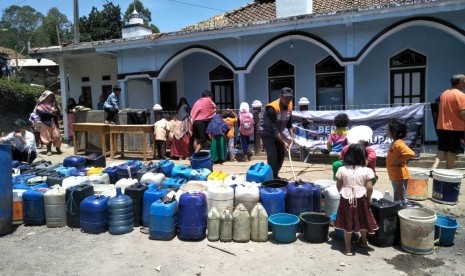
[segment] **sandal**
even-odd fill
[[[360,241],[358,243],[360,247],[367,248],[369,248],[368,242],[365,244]]]
[[[355,253],[351,252],[344,251],[344,254],[347,256],[353,256],[354,254]]]

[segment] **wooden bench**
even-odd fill
[[[117,152],[117,137],[119,133],[120,135],[121,145],[120,149],[120,153],[121,157],[124,157],[124,135],[129,133],[138,134],[142,135],[142,152],[135,152],[137,153],[141,153],[144,161],[146,161],[148,153],[153,155],[154,151],[154,143],[152,143],[151,151],[148,151],[149,147],[147,144],[147,134],[150,138],[154,131],[154,125],[109,125],[110,141],[110,157],[113,158]]]
[[[74,151],[75,156],[80,152],[79,144],[78,133],[83,131],[84,135],[84,149],[85,153],[88,152],[95,152],[100,153],[100,150],[94,150],[88,148],[88,132],[95,132],[101,134],[101,152],[104,157],[107,153],[106,151],[107,147],[106,142],[106,135],[110,135],[110,128],[108,124],[100,123],[74,123],[73,126],[74,135],[73,137]]]

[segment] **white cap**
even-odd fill
[[[309,105],[310,103],[308,99],[309,98],[303,97],[301,99],[300,97],[298,104],[299,106],[304,105]]]
[[[156,104],[153,106],[153,110],[155,111],[159,111],[163,110],[162,106],[158,104]]]
[[[254,100],[252,104],[252,107],[255,108],[260,108],[262,107],[262,103],[258,100]]]

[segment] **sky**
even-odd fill
[[[157,26],[161,32],[168,32],[180,30],[183,27],[191,25],[209,18],[213,16],[233,10],[245,4],[253,2],[253,0],[140,0],[144,6],[150,10],[152,19],[151,23]],[[69,21],[73,22],[73,6],[74,0],[0,0],[0,13],[2,14],[5,9],[12,5],[16,5],[21,6],[28,5],[45,15],[46,15],[49,9],[56,7],[60,10],[60,12],[66,15]],[[99,11],[103,10],[103,5],[107,3],[107,0],[78,0],[79,12],[79,17],[88,16],[94,5]],[[133,0],[108,0],[108,2],[112,2],[115,6],[119,5],[122,13],[124,13]]]

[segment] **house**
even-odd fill
[[[11,68],[11,74],[16,76],[24,82],[45,86],[44,87],[56,93],[59,87],[50,88],[57,82],[59,73],[59,65],[53,61],[45,58],[40,59],[20,58],[8,60],[8,67]]]
[[[204,89],[211,89],[220,108],[237,108],[242,101],[250,102],[257,100],[266,103],[276,98],[281,87],[288,86],[294,88],[296,98],[305,97],[310,100],[310,110],[369,108],[401,104],[428,103],[450,85],[450,75],[464,71],[465,57],[465,0],[257,0],[236,9],[172,33],[148,34],[134,31],[135,36],[127,35],[120,39],[45,48],[30,49],[29,54],[36,58],[46,57],[58,61],[61,75],[61,90],[64,98],[77,97],[83,92],[91,95],[94,109],[100,94],[109,93],[113,84],[122,87],[121,102],[124,107],[151,109],[158,102],[166,110],[174,110],[179,97],[185,97],[192,105]],[[429,114],[425,114],[425,141],[435,141],[436,137]],[[127,24],[134,28],[138,24]]]

